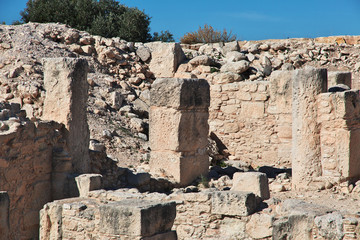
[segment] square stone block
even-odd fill
[[[80,197],[86,197],[90,191],[97,190],[101,189],[102,185],[102,175],[100,174],[83,174],[75,178],[77,185],[79,191]]]
[[[206,152],[206,149],[202,149],[202,152],[197,152],[192,155],[184,156],[184,154],[178,152],[166,151],[152,151],[151,153],[150,166],[151,172],[154,172],[164,176],[165,177],[172,177],[179,185],[184,186],[189,184],[202,175],[205,176],[208,174],[209,164],[209,158]]]
[[[244,191],[251,192],[258,196],[262,199],[265,200],[270,198],[270,195],[268,181],[266,174],[258,172],[238,172],[234,174],[233,179],[233,185],[231,189],[231,191]]]
[[[211,210],[212,214],[218,214],[232,216],[247,216],[255,212],[255,210],[257,207],[257,202],[256,198],[254,194],[249,192],[222,191],[217,191],[212,194],[212,208]]]
[[[208,120],[208,112],[197,111],[193,110],[185,111],[181,111],[170,108],[156,107],[151,107],[150,110],[149,123],[150,127],[149,132],[149,138],[152,151],[161,150],[183,151],[187,152],[191,151],[195,151],[200,148],[204,148],[208,145],[208,140],[207,138],[209,129]]]
[[[151,106],[165,107],[169,107],[177,109],[189,109],[198,108],[207,109],[210,104],[210,87],[207,81],[203,79],[189,79],[167,78],[158,78],[152,85],[150,94],[150,98]]]
[[[101,232],[108,234],[119,235],[135,236],[150,237],[158,233],[167,232],[171,230],[176,214],[176,206],[175,202],[166,202],[166,203],[154,201],[131,199],[117,202],[113,202],[106,204],[100,206],[100,226],[102,226]]]
[[[264,116],[265,106],[264,102],[253,102],[243,101],[241,104],[241,112],[240,117],[243,118],[263,118]]]
[[[351,72],[347,72],[333,71],[335,72],[329,71],[328,74],[328,87],[332,87],[338,84],[343,84],[348,86],[351,88],[352,73]]]

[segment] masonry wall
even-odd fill
[[[320,94],[318,100],[318,121],[321,125],[321,132],[320,136],[321,142],[321,154],[322,176],[329,178],[333,178],[341,180],[345,180],[358,179],[360,176],[360,149],[359,145],[360,139],[360,104],[359,91],[356,90],[341,92]]]
[[[290,167],[291,143],[291,115],[292,109],[291,102],[291,72],[287,71],[278,71],[273,73],[270,81],[237,82],[221,84],[215,83],[211,84],[211,94],[210,115],[209,119],[210,131],[214,133],[222,142],[227,148],[231,155],[230,158],[250,163],[255,166],[274,165],[286,167]]]
[[[9,235],[9,239],[26,239],[37,238],[39,226],[39,211],[44,204],[52,200],[52,186],[51,182],[52,176],[52,155],[53,147],[61,138],[61,134],[57,130],[62,126],[54,122],[33,122],[24,120],[20,116],[24,114],[16,104],[8,105],[10,104],[0,103],[0,123],[3,127],[0,131],[0,191],[7,191],[10,199],[9,214],[10,230]]]

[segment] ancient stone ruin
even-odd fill
[[[305,40],[251,43],[232,42],[224,44],[180,45],[176,43],[127,43],[121,40],[96,37],[71,29],[62,30],[61,25],[23,25],[32,37],[33,47],[40,41],[48,48],[54,44],[62,44],[48,53],[70,49],[56,56],[27,64],[17,65],[6,73],[6,79],[0,78],[0,87],[5,93],[0,95],[0,239],[145,239],[149,240],[202,239],[360,239],[359,213],[360,201],[360,101],[357,72],[333,67],[340,61],[356,69],[352,56],[357,46],[350,49],[338,43],[331,45]],[[130,145],[121,148],[132,153],[124,156],[142,156],[143,163],[135,167],[125,167],[109,151],[126,143]],[[7,52],[15,43],[4,37],[0,45],[0,51]],[[103,130],[101,139],[96,137],[103,125],[110,124],[118,128]],[[8,69],[9,64],[0,57],[0,69]],[[34,84],[27,88],[26,76],[33,77]],[[43,32],[44,40],[34,33],[32,27]],[[139,148],[141,142],[147,147]],[[124,122],[132,128],[125,128]],[[21,55],[22,51],[13,47]],[[293,50],[299,44],[299,50]]]

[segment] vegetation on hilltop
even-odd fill
[[[181,43],[187,44],[202,43],[208,43],[225,42],[229,42],[237,40],[237,36],[230,31],[229,33],[225,28],[223,31],[216,30],[211,26],[206,24],[202,27],[200,26],[198,30],[193,32],[189,32],[184,35],[184,36],[180,38]]]
[[[112,37],[119,37],[127,41],[140,42],[146,42],[156,40],[160,40],[173,41],[172,35],[167,31],[151,36],[149,27],[150,23],[150,17],[142,11],[136,8],[128,7],[114,0],[28,0],[27,6],[20,14],[22,23],[33,22],[45,23],[52,22],[57,22],[65,24],[77,29],[87,31],[94,35],[98,35],[109,38]]]

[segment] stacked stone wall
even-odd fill
[[[0,131],[0,187],[1,191],[7,191],[10,199],[9,211],[10,219],[9,217],[10,226],[9,239],[29,239],[38,237],[39,219],[39,211],[45,203],[52,201],[52,160],[53,148],[61,139],[61,133],[58,131],[62,125],[54,122],[33,122],[17,117],[24,114],[17,110],[16,104],[0,104],[0,123],[3,127]]]
[[[275,72],[274,77],[269,81],[239,82],[211,85],[211,99],[209,123],[211,132],[217,136],[227,148],[233,159],[243,161],[258,166],[265,165],[290,166],[291,142],[291,87],[289,86],[291,79],[286,77],[289,72]]]
[[[360,139],[360,105],[359,90],[352,90],[350,91],[331,93],[325,93],[320,95],[318,101],[318,121],[321,125],[321,132],[320,136],[321,142],[321,154],[322,176],[343,181],[344,180],[358,179],[360,176],[360,149],[358,146]]]

